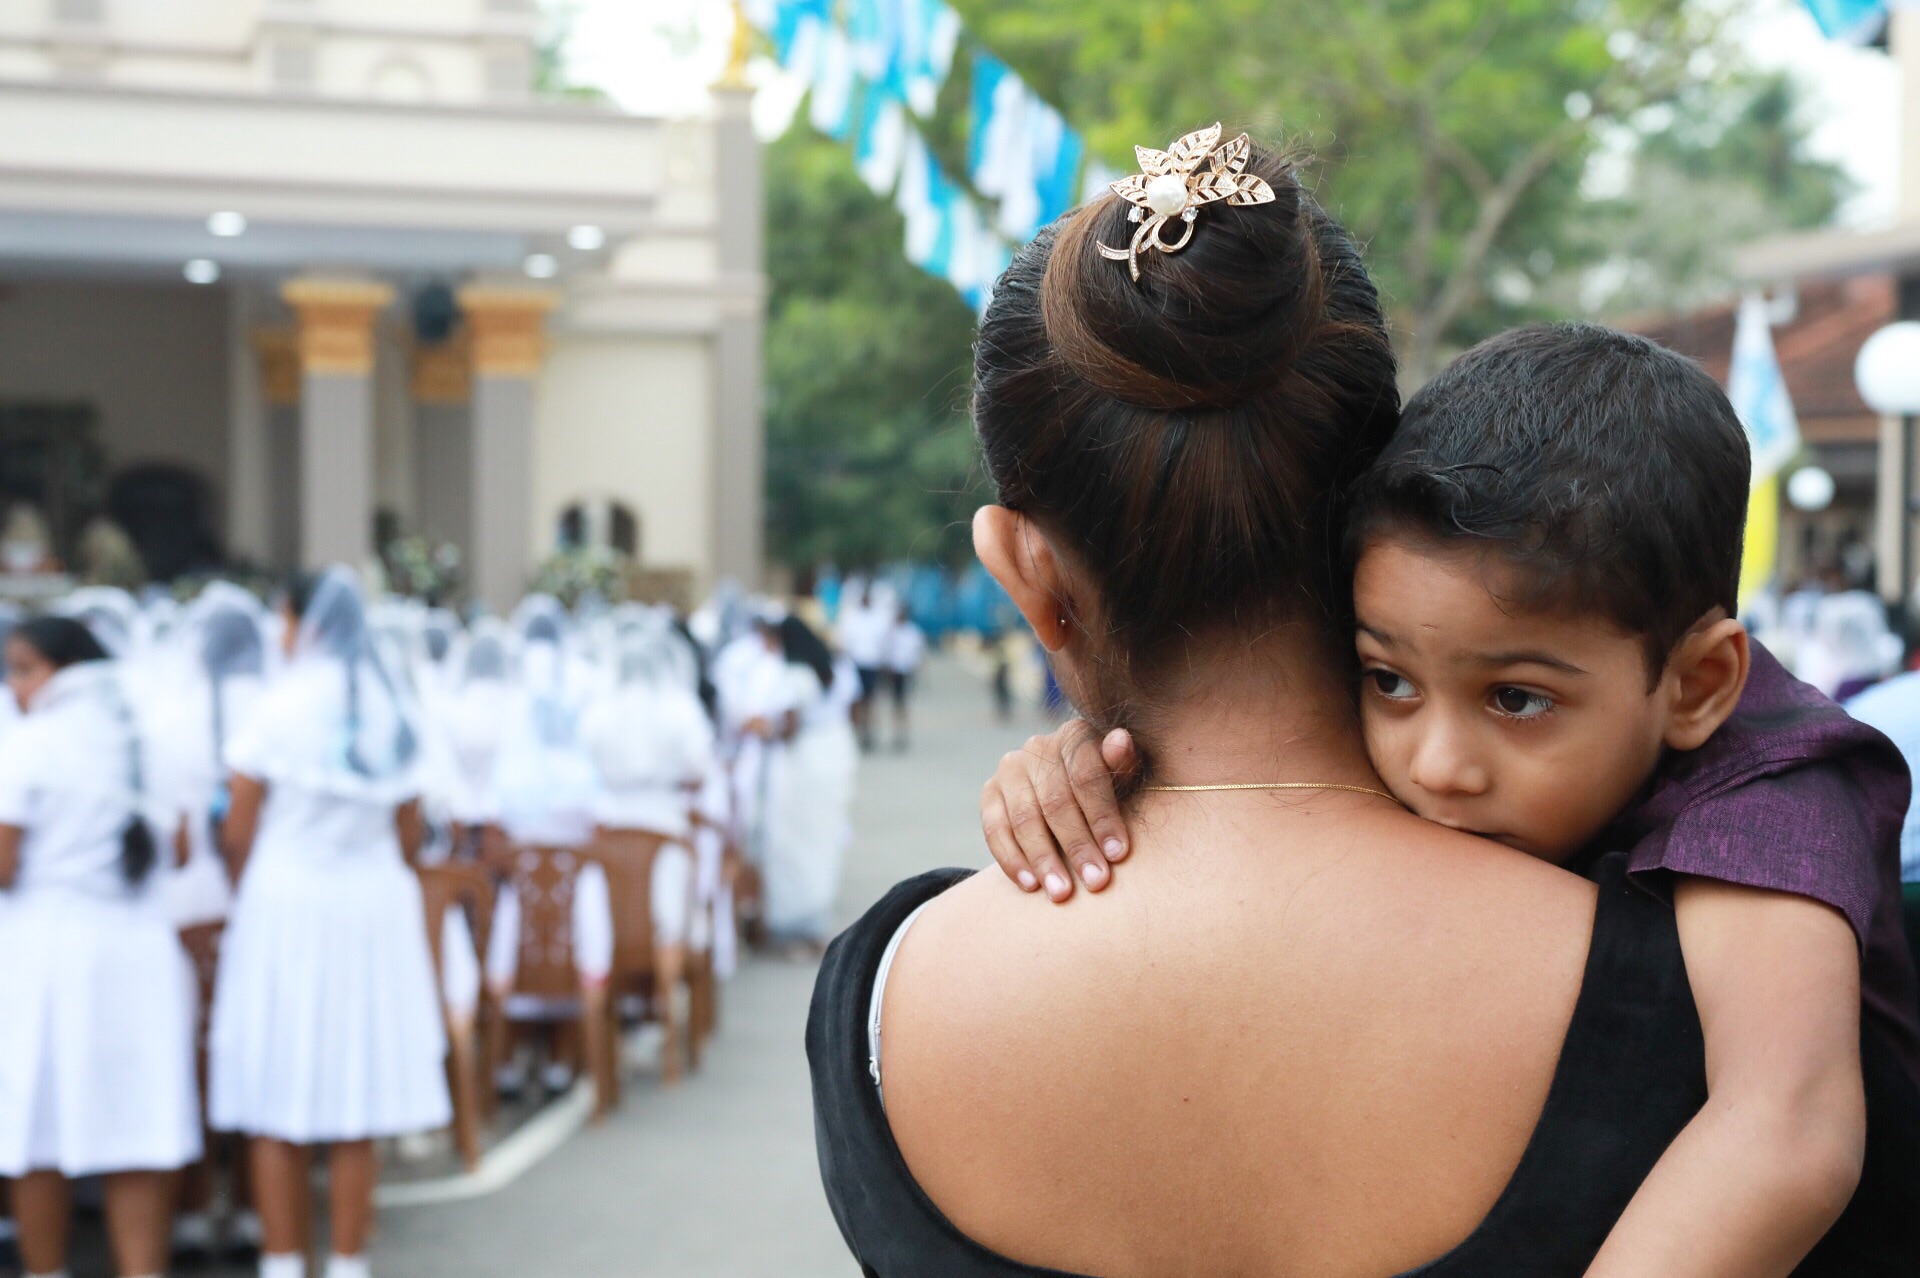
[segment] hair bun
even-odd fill
[[[1100,245],[1125,246],[1134,233],[1128,202],[1113,194],[1087,204],[1062,221],[1050,256],[1040,299],[1048,335],[1062,363],[1101,392],[1119,401],[1162,412],[1230,408],[1257,397],[1279,384],[1296,354],[1312,341],[1321,293],[1319,258],[1295,164],[1256,145],[1251,148],[1246,172],[1263,179],[1276,195],[1272,202],[1246,206],[1216,202],[1200,210],[1189,244],[1175,253],[1143,253],[1137,283],[1125,264],[1102,255]]]

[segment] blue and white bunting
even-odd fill
[[[881,85],[870,85],[864,94],[854,144],[855,165],[865,183],[875,194],[883,197],[893,190],[901,169],[908,127],[901,100]]]
[[[749,21],[768,33],[787,84],[806,84],[809,121],[820,133],[850,144],[860,178],[876,195],[891,197],[906,223],[906,257],[919,268],[949,281],[977,309],[984,308],[1015,247],[1116,176],[1086,157],[1084,141],[1052,106],[1035,95],[1014,71],[987,53],[972,56],[967,168],[973,190],[949,177],[926,145],[917,122],[932,116],[951,71],[963,24],[946,0],[743,0]],[[976,199],[976,193],[994,202],[990,215]]]
[[[858,80],[853,62],[853,48],[845,31],[837,26],[827,26],[821,37],[813,75],[809,118],[814,128],[837,141],[845,140],[852,126],[854,102]]]

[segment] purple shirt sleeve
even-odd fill
[[[1649,835],[1633,849],[1629,865],[1636,878],[1661,870],[1800,895],[1828,904],[1846,915],[1864,951],[1883,889],[1879,852],[1898,834],[1898,815],[1894,815],[1893,833],[1881,828],[1888,816],[1859,776],[1859,760],[1812,762],[1699,797],[1680,810],[1668,826]]]

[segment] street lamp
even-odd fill
[[[1895,584],[1895,606],[1898,632],[1905,638],[1908,631],[1908,604],[1913,582],[1911,559],[1911,524],[1913,512],[1913,429],[1915,417],[1920,415],[1920,321],[1904,320],[1882,327],[1867,340],[1856,359],[1855,374],[1857,386],[1864,401],[1876,413],[1898,419],[1895,465],[1898,521],[1894,568],[1898,575]]]
[[[1830,507],[1836,494],[1836,481],[1830,472],[1818,466],[1806,466],[1794,472],[1787,481],[1786,490],[1789,503],[1797,510],[1808,513],[1822,512]]]

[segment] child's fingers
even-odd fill
[[[1024,891],[1031,892],[1039,889],[1040,879],[1021,848],[1014,834],[997,778],[989,781],[983,789],[981,800],[982,825],[988,847],[996,862],[1006,875]]]
[[[1131,733],[1126,728],[1115,728],[1102,739],[1100,746],[1102,761],[1113,776],[1131,775],[1139,766],[1139,759]]]
[[[1068,859],[1080,883],[1097,892],[1111,880],[1111,869],[1079,800],[1072,760],[1096,755],[1089,726],[1076,719],[1063,726],[1047,742],[1047,747],[1032,756],[1030,770],[1037,797],[1053,838]]]
[[[1058,903],[1069,899],[1073,892],[1073,880],[1053,836],[1021,751],[1016,751],[1005,758],[997,775],[1015,839],[1049,898]]]
[[[1115,792],[1114,773],[1106,758],[1106,742],[1095,738],[1091,726],[1077,720],[1072,726],[1080,730],[1069,737],[1063,728],[1063,765],[1073,792],[1075,805],[1102,857],[1108,862],[1118,862],[1130,851],[1130,840]],[[1117,729],[1106,738],[1124,737],[1130,745],[1131,737]]]

